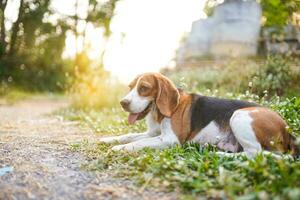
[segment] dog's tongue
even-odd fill
[[[128,122],[130,125],[134,124],[137,119],[139,115],[139,113],[130,113],[128,117]]]

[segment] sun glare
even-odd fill
[[[104,67],[123,82],[127,82],[135,76],[140,73],[148,71],[159,71],[159,69],[168,65],[174,56],[180,40],[184,34],[190,30],[193,21],[206,16],[203,11],[205,1],[197,0],[139,0],[122,0],[117,4],[116,13],[111,25],[112,34],[107,44],[104,60]],[[76,49],[80,50],[87,48],[88,55],[93,59],[98,59],[104,47],[104,41],[102,36],[103,30],[92,26],[88,25],[86,33],[86,40],[88,40],[89,46],[84,48],[81,37],[76,40],[74,34],[68,33],[66,41],[66,48],[64,54],[65,57],[71,57],[75,55]],[[74,7],[67,8],[64,2],[56,0],[53,6],[61,12],[70,13],[74,12]],[[74,1],[68,2],[74,6]],[[84,14],[84,8],[79,11]]]

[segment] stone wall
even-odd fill
[[[220,4],[215,8],[212,16],[205,19],[201,19],[194,22],[190,33],[185,42],[178,51],[177,62],[179,64],[190,58],[209,55],[215,57],[235,57],[256,55],[257,49],[257,45],[260,31],[261,9],[260,5],[254,0],[226,0],[224,3]]]
[[[274,53],[287,54],[300,55],[300,30],[299,26],[295,25],[287,25],[283,27],[283,30],[278,30],[274,27],[266,28],[263,29],[262,34],[263,44],[267,53]]]

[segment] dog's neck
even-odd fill
[[[154,120],[160,124],[162,120],[164,117],[161,113],[157,107],[155,103],[154,104],[153,102],[152,107],[150,112]]]

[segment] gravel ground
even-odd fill
[[[64,121],[60,116],[49,115],[54,111],[68,105],[66,101],[62,100],[37,99],[24,101],[11,105],[0,105],[0,167],[12,166],[13,171],[0,176],[0,199],[97,199],[177,199],[176,192],[168,193],[148,188],[141,190],[129,180],[114,178],[112,172],[104,172],[94,173],[80,170],[80,165],[85,161],[83,156],[78,153],[69,150],[69,144],[79,142],[86,139],[92,142],[97,140],[97,138],[90,129],[81,128],[72,122]]]

